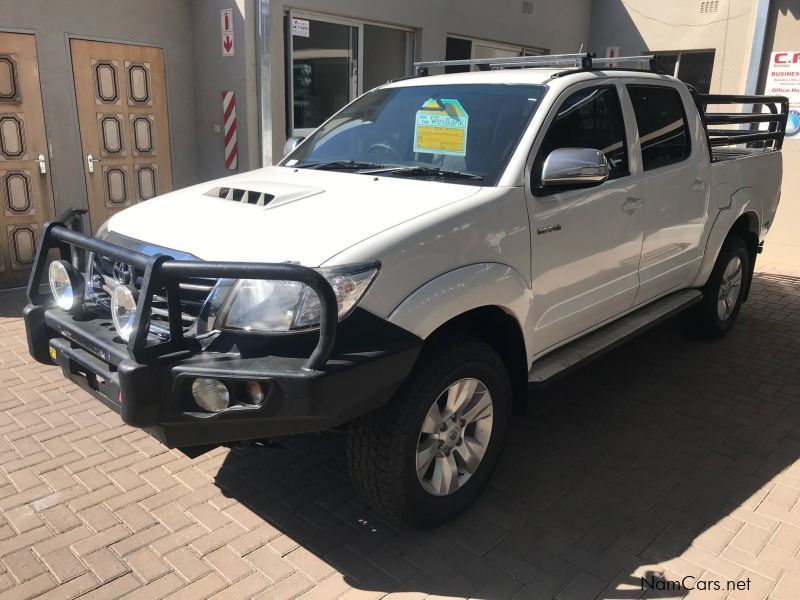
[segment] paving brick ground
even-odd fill
[[[473,510],[455,522],[429,533],[398,529],[384,523],[357,501],[345,475],[341,435],[302,436],[276,448],[229,451],[222,448],[193,461],[122,424],[118,417],[62,378],[58,371],[30,361],[14,298],[0,295],[0,598],[252,598],[353,598],[454,596],[491,599],[684,597],[686,591],[642,591],[641,577],[662,588],[684,577],[720,582],[723,590],[689,592],[689,598],[768,598],[791,600],[800,597],[800,386],[800,277],[761,274],[733,334],[712,344],[687,338],[672,321],[532,397],[531,414],[515,422],[498,474]],[[727,591],[728,580],[750,586],[748,590]]]

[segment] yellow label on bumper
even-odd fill
[[[49,346],[49,354],[52,360],[55,361],[56,361],[57,357],[57,353],[55,348],[51,346]]]

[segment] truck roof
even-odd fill
[[[533,84],[546,85],[555,80],[571,83],[582,80],[596,78],[629,77],[678,81],[670,76],[637,70],[610,69],[606,70],[587,70],[540,68],[516,68],[433,75],[408,78],[389,83],[382,87],[409,87],[427,85],[484,84]]]

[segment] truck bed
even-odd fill
[[[758,200],[756,206],[760,205],[760,228],[759,237],[761,241],[770,227],[775,216],[780,198],[780,185],[782,178],[782,155],[780,150],[760,148],[714,148],[713,153],[714,160],[711,165],[711,200],[716,199],[718,209],[725,210],[730,206],[732,197],[739,192]]]
[[[713,163],[737,159],[740,158],[774,152],[774,150],[770,148],[753,148],[731,147],[717,147],[711,149],[711,159]]]

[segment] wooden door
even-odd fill
[[[24,286],[27,282],[42,224],[53,217],[53,198],[48,174],[49,166],[35,38],[32,34],[0,33],[0,202],[0,289]]]
[[[172,184],[163,50],[157,48],[73,39],[70,43],[90,219],[93,232],[110,216],[127,207],[171,190]]]

